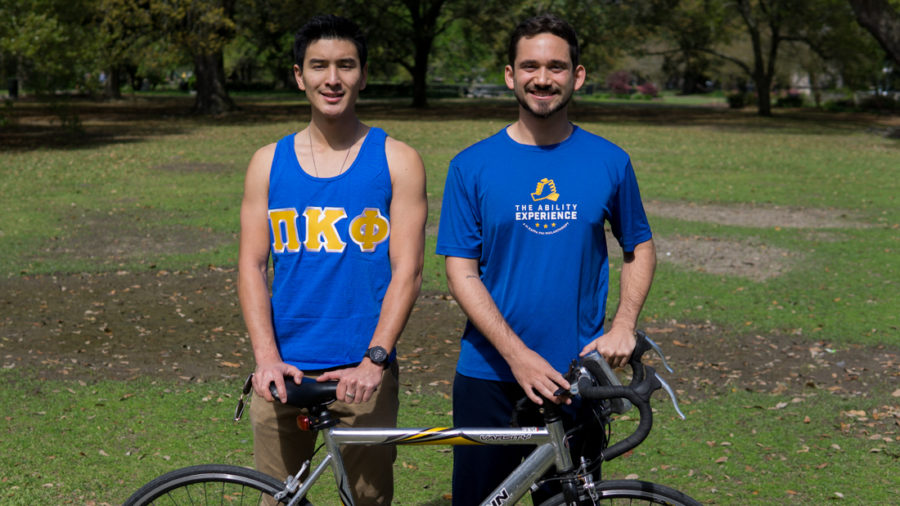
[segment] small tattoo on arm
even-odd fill
[[[478,279],[479,277],[480,276],[470,274],[465,276],[465,279]]]

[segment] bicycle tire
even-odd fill
[[[586,495],[579,498],[580,504],[619,504],[618,500],[622,500],[621,504],[652,504],[678,506],[699,506],[700,503],[681,492],[665,486],[649,482],[634,480],[611,480],[598,483],[596,488],[599,498],[596,502],[592,502],[591,498]],[[540,506],[566,506],[564,495],[560,493],[542,502]]]
[[[270,476],[255,470],[237,466],[225,465],[198,465],[175,470],[158,477],[146,484],[125,501],[125,506],[140,506],[156,504],[157,499],[162,504],[172,505],[187,504],[195,505],[206,504],[261,504],[264,498],[269,503],[276,504],[273,496],[284,488],[284,483]]]

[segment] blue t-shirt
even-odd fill
[[[629,156],[621,148],[576,126],[569,137],[557,145],[541,146],[519,144],[510,138],[505,129],[463,151],[451,161],[445,186],[436,252],[442,255],[478,259],[481,278],[506,321],[527,346],[545,358],[556,369],[563,373],[585,345],[603,333],[609,274],[604,222],[608,222],[623,249],[628,252],[652,237]],[[480,379],[516,381],[506,362],[489,341],[469,322],[464,330],[457,370],[460,374]]]
[[[378,321],[382,302],[391,278],[389,250],[389,213],[392,194],[390,174],[385,151],[385,131],[371,127],[355,160],[342,174],[331,178],[317,178],[305,172],[299,163],[294,147],[295,135],[288,135],[277,143],[269,181],[268,209],[274,273],[272,289],[273,324],[276,342],[283,361],[304,370],[322,369],[357,363],[364,357]]]

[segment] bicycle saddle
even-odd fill
[[[286,375],[285,380],[285,384],[287,396],[286,403],[295,406],[303,408],[308,408],[316,406],[323,406],[331,403],[336,400],[336,389],[339,382],[335,381],[317,382],[315,379],[303,377],[299,386],[295,383],[292,377]],[[278,393],[274,383],[270,383],[269,388],[274,398],[278,398]]]

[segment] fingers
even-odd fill
[[[269,386],[274,383],[279,398],[282,403],[286,401],[287,394],[285,384],[285,377],[291,377],[296,384],[302,382],[303,372],[294,366],[284,363],[275,363],[273,364],[258,365],[253,377],[253,383],[254,391],[261,397],[270,402],[275,400],[270,391]]]
[[[513,374],[529,399],[537,405],[543,405],[543,398],[559,404],[560,400],[555,394],[559,387],[568,390],[570,386],[563,376],[541,357],[537,353],[523,353],[515,365],[511,364]]]
[[[371,367],[361,366],[353,368],[345,369],[338,375],[332,375],[332,377],[339,380],[339,382],[336,394],[338,399],[349,404],[360,404],[369,401],[377,389],[381,382],[383,370],[380,366]]]

